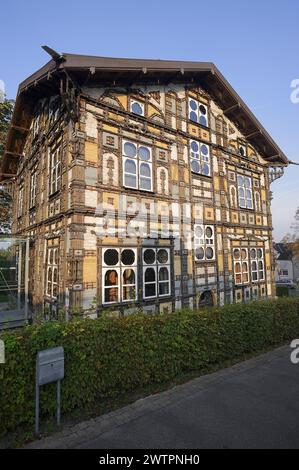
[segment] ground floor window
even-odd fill
[[[170,266],[170,250],[166,248],[144,248],[142,257],[143,267],[143,298],[146,299],[169,296],[170,294],[170,281],[171,277]]]
[[[108,304],[124,302],[131,302],[137,300],[137,250],[132,248],[105,248],[103,251],[103,268],[102,272],[103,284],[103,303]]]
[[[46,262],[46,295],[52,299],[56,300],[58,298],[59,290],[58,278],[59,276],[59,249],[58,245],[53,245],[53,241],[49,241],[48,244],[46,256],[47,261]]]
[[[158,247],[144,247],[140,249],[128,247],[124,248],[112,247],[102,249],[102,301],[104,305],[131,302],[138,300],[138,282],[139,280],[140,298],[146,300],[160,298],[165,298],[171,294],[171,263],[170,248]],[[140,266],[138,266],[138,254],[140,255],[141,261]],[[140,279],[137,278],[139,273]]]
[[[251,248],[249,251],[248,248],[234,248],[233,251],[234,278],[236,286],[237,285],[249,284],[250,278],[252,282],[260,282],[265,280],[264,255],[264,250],[261,248]]]
[[[250,250],[251,264],[251,268],[252,282],[264,281],[265,279],[264,262],[264,256],[263,249],[261,248],[254,248]]]

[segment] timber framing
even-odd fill
[[[184,307],[195,308],[206,305],[246,301],[275,295],[272,241],[271,195],[269,183],[282,175],[288,159],[214,65],[210,63],[107,58],[58,53],[45,46],[52,60],[20,84],[0,177],[5,182],[11,179],[13,196],[13,229],[15,236],[30,236],[30,296],[33,307],[47,307],[52,313],[62,308],[99,315],[106,308],[115,314],[130,314],[137,305],[149,313],[171,311]]]

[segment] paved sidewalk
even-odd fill
[[[201,377],[162,393],[148,397],[114,412],[102,416],[79,424],[54,435],[27,445],[26,448],[83,448],[87,449],[178,448],[299,448],[299,365],[293,365],[290,361],[291,348],[283,347],[274,351],[212,374]]]

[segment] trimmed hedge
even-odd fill
[[[139,315],[117,319],[77,320],[68,323],[52,322],[37,326],[29,326],[19,330],[2,333],[0,337],[5,342],[6,354],[6,364],[0,366],[0,436],[19,425],[34,423],[35,363],[36,354],[40,350],[61,345],[65,348],[65,378],[62,384],[62,411],[66,412],[104,398],[109,398],[155,383],[166,382],[185,372],[198,371],[199,374],[209,366],[223,363],[227,360],[237,360],[249,353],[257,353],[271,347],[299,337],[299,298],[282,298],[277,300],[239,304],[203,310],[199,312],[183,311],[168,315],[153,316]],[[45,416],[55,413],[55,384],[41,387],[41,409]]]

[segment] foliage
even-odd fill
[[[12,116],[14,101],[5,99],[4,102],[0,102],[0,168],[1,166],[1,158],[4,153],[8,130]],[[12,201],[11,196],[7,192],[4,187],[0,185],[0,233],[6,233],[10,232],[12,215],[11,211]]]
[[[288,286],[276,286],[276,293],[278,297],[288,297],[289,295],[289,290]]]
[[[1,333],[1,339],[5,341],[6,355],[6,363],[0,367],[0,435],[22,424],[34,424],[35,357],[38,351],[55,346],[62,345],[65,351],[65,378],[62,384],[62,407],[64,413],[106,399],[112,399],[122,393],[129,392],[149,385],[166,382],[188,372],[204,373],[207,367],[224,364],[228,360],[240,360],[247,354],[257,353],[268,348],[298,337],[299,333],[299,298],[281,298],[277,300],[230,305],[220,308],[205,309],[199,312],[185,311],[162,315],[137,315],[115,319],[76,319],[68,323],[58,322],[51,322],[35,326],[28,326],[20,330]],[[44,416],[55,415],[55,384],[41,387],[41,409]]]

